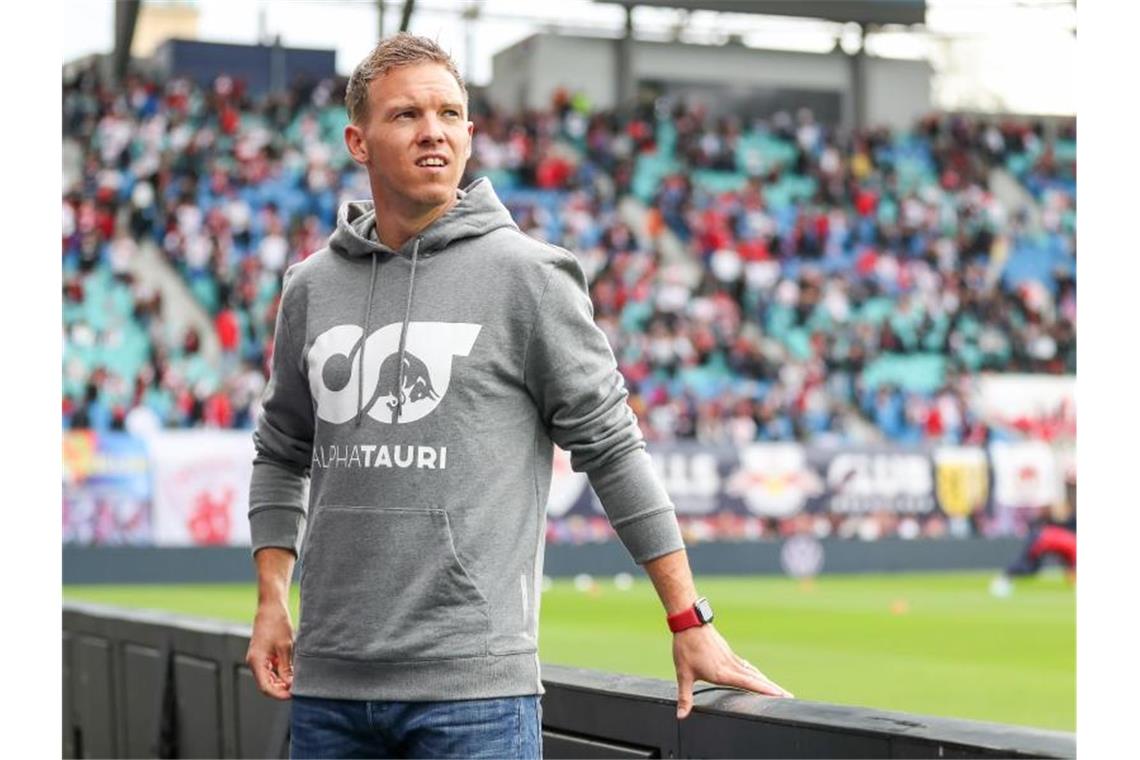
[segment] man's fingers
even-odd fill
[[[279,672],[279,668],[273,658],[267,658],[264,665],[263,673],[266,684],[266,688],[262,690],[268,695],[276,699],[284,700],[290,698],[290,690],[291,682],[287,683],[281,676]]]
[[[795,697],[792,693],[781,687],[770,679],[751,663],[738,655],[734,655],[745,674],[754,680],[758,679],[763,683],[779,691],[775,692],[764,690],[763,693],[772,694],[776,696],[791,697]]]
[[[678,673],[678,682],[677,719],[684,719],[688,716],[691,710],[693,697],[692,695],[693,679],[687,672]]]
[[[293,675],[292,641],[287,641],[278,645],[275,651],[278,675],[283,679],[287,686],[291,687]]]
[[[745,674],[750,676],[757,677],[763,680],[771,683],[771,680],[762,672],[751,663],[741,658],[739,664]]]
[[[738,677],[734,679],[733,685],[770,696],[783,697],[794,697],[791,693],[769,679],[752,666],[751,669],[741,666]]]
[[[290,698],[291,674],[287,682],[279,676],[271,656],[257,653],[251,653],[246,660],[254,677],[259,690],[264,694],[276,699],[285,700]]]
[[[247,663],[254,677],[259,690],[267,694],[270,687],[272,673],[268,658],[255,654],[251,654],[247,659]]]
[[[267,662],[258,653],[251,649],[246,656],[245,661],[251,672],[260,691],[265,692],[268,686],[267,675],[263,670],[263,664]]]

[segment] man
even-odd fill
[[[1023,548],[1016,559],[1000,574],[993,579],[989,590],[994,596],[1007,597],[1013,593],[1012,578],[1036,575],[1041,568],[1045,558],[1050,556],[1065,566],[1065,574],[1070,583],[1076,583],[1077,550],[1075,481],[1066,485],[1069,493],[1066,501],[1060,508],[1065,509],[1064,504],[1071,505],[1068,517],[1047,517],[1031,529]]]
[[[345,203],[328,247],[285,272],[271,374],[254,438],[256,446],[249,511],[260,599],[247,659],[264,694],[293,701],[292,736],[294,756],[541,756],[541,684],[537,649],[545,516],[554,442],[571,452],[573,467],[587,473],[620,539],[651,578],[669,616],[678,685],[678,718],[688,715],[697,678],[777,696],[791,696],[732,651],[711,624],[707,600],[698,600],[672,505],[651,467],[610,348],[593,320],[585,279],[574,255],[521,234],[485,179],[457,188],[472,147],[465,86],[451,59],[432,41],[403,33],[383,41],[355,70],[348,85],[345,139],[350,156],[368,172],[373,200]],[[300,625],[295,644],[287,604],[289,582],[303,536]]]

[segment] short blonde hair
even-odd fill
[[[406,32],[400,32],[381,41],[354,69],[346,88],[345,103],[350,121],[360,126],[368,116],[368,89],[371,82],[396,67],[425,63],[434,63],[444,66],[455,78],[463,95],[464,106],[468,97],[466,85],[452,58],[433,40]]]

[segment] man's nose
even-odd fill
[[[444,135],[441,122],[434,114],[426,114],[421,121],[420,126],[419,142],[424,143],[437,143],[444,141]]]

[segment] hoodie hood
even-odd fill
[[[339,254],[350,257],[364,257],[380,253],[395,254],[411,258],[416,239],[420,241],[418,255],[423,258],[439,253],[452,243],[465,238],[481,236],[501,227],[517,227],[506,208],[497,197],[488,178],[482,176],[463,189],[457,189],[458,201],[444,214],[419,233],[408,240],[398,252],[378,242],[375,231],[376,213],[373,202],[367,200],[347,201],[338,210],[337,226],[329,241],[330,248]]]

